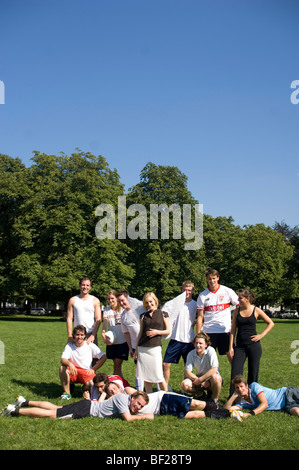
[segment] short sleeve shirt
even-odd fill
[[[212,346],[208,346],[205,351],[203,357],[198,356],[195,349],[189,352],[187,356],[185,370],[192,372],[196,368],[198,378],[203,375],[210,369],[217,367],[217,372],[218,370],[219,364],[216,352]]]
[[[238,305],[239,303],[237,294],[231,289],[225,286],[220,285],[217,291],[213,292],[208,288],[199,295],[197,301],[197,308],[204,310],[204,316],[203,331],[208,334],[219,333],[228,333],[231,328],[231,316],[230,305]]]
[[[265,387],[261,385],[256,382],[254,382],[249,385],[250,397],[252,404],[243,399],[237,404],[240,408],[249,409],[253,409],[257,408],[260,404],[258,397],[261,393],[264,393],[268,404],[268,408],[266,410],[270,411],[281,410],[285,407],[285,394],[287,387],[283,387],[278,389],[272,389]]]
[[[92,366],[92,360],[95,358],[99,359],[105,354],[98,346],[93,343],[87,344],[85,340],[84,346],[78,347],[73,343],[67,343],[61,357],[67,359],[71,362],[77,367],[83,369],[90,369]]]
[[[91,401],[90,415],[94,417],[102,418],[113,417],[120,417],[124,413],[130,413],[129,405],[131,396],[123,393],[118,393],[120,394],[115,395],[108,399],[103,402]]]

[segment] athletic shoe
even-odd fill
[[[72,397],[70,394],[64,393],[61,395],[61,400],[70,400]]]
[[[1,415],[2,416],[8,416],[16,409],[14,405],[12,404],[8,404],[7,407],[2,410]]]
[[[26,399],[22,396],[18,396],[16,400],[13,404],[15,407],[16,408],[20,408],[25,401],[26,403]]]
[[[233,419],[235,419],[241,422],[243,421],[243,412],[239,410],[230,410],[230,417]]]

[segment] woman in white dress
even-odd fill
[[[170,322],[168,313],[158,309],[158,300],[155,294],[150,292],[143,296],[143,303],[144,307],[147,311],[140,317],[141,326],[137,346],[137,355],[135,350],[137,360],[136,375],[144,380],[145,391],[148,393],[152,393],[152,383],[158,383],[161,390],[167,391],[168,388],[163,375],[162,358],[161,336],[166,336],[170,334]]]

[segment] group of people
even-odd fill
[[[182,285],[182,293],[168,302],[160,309],[156,295],[152,292],[145,293],[142,302],[130,296],[127,290],[109,290],[107,297],[108,306],[103,311],[102,339],[106,347],[106,354],[97,346],[97,337],[101,321],[101,308],[99,299],[89,293],[92,287],[90,279],[84,278],[80,280],[80,293],[69,300],[66,320],[68,341],[62,354],[59,372],[63,391],[62,400],[70,400],[74,383],[81,383],[83,387],[83,401],[59,407],[48,402],[28,401],[21,396],[1,414],[57,417],[79,418],[87,416],[121,416],[124,420],[141,419],[153,419],[155,414],[171,414],[183,418],[222,417],[235,417],[240,420],[263,411],[277,409],[299,416],[299,388],[289,386],[274,390],[261,386],[258,382],[259,366],[262,352],[261,339],[270,332],[274,325],[273,321],[259,308],[254,305],[254,295],[249,289],[241,289],[237,294],[231,289],[219,283],[219,273],[211,268],[206,273],[207,288],[198,295],[197,301],[193,300],[194,284],[186,280]],[[218,405],[222,385],[217,352],[220,356],[226,354],[231,366],[231,382],[230,397],[223,407]],[[184,364],[184,377],[181,383],[182,394],[174,393],[169,385],[171,364],[178,364],[182,357]],[[134,389],[123,377],[122,364],[130,356],[134,358],[136,369]],[[113,361],[113,375],[107,375],[98,371],[107,359]],[[259,318],[267,324],[262,333],[257,334],[256,323]],[[165,354],[162,359],[162,337],[170,339]],[[248,379],[243,378],[243,371],[246,358],[248,362]],[[157,384],[158,391],[153,393],[152,384]],[[232,317],[231,306],[235,307]],[[249,414],[242,411],[249,408]]]

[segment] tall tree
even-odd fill
[[[246,245],[246,249],[241,253],[240,268],[244,282],[244,287],[250,287],[256,294],[261,305],[271,305],[280,303],[285,295],[285,289],[290,284],[287,278],[287,267],[293,255],[293,249],[291,245],[285,242],[284,237],[273,229],[262,224],[246,226],[244,233]]]
[[[187,177],[177,167],[156,165],[150,161],[141,171],[140,182],[131,188],[127,196],[127,208],[133,204],[138,212],[138,204],[146,208],[146,214],[143,218],[139,219],[140,223],[146,222],[145,238],[127,239],[128,246],[132,249],[131,260],[134,265],[136,274],[132,282],[131,289],[133,294],[140,296],[146,291],[150,290],[155,291],[161,301],[166,300],[176,295],[180,292],[181,285],[184,280],[189,279],[195,283],[196,291],[200,289],[204,282],[203,276],[205,260],[203,251],[200,242],[197,249],[187,250],[185,233],[183,229],[184,220],[187,229],[189,220],[186,214],[184,219],[184,208],[190,210],[190,231],[200,238],[203,234],[196,231],[195,220],[195,207],[197,202],[192,196],[187,187]]]
[[[12,275],[12,269],[11,260],[23,252],[20,242],[20,238],[15,234],[14,226],[16,219],[23,217],[21,206],[31,192],[28,185],[28,171],[19,158],[13,158],[6,155],[0,155],[0,253],[0,300],[4,303],[8,300],[13,301],[15,298],[15,294],[17,287],[15,280]]]
[[[86,274],[92,278],[95,292],[102,297],[109,283],[109,274],[115,284],[128,283],[133,274],[132,269],[126,266],[127,246],[119,240],[99,240],[95,233],[96,219],[95,210],[99,203],[116,204],[118,196],[124,193],[116,170],[111,171],[104,157],[78,151],[69,156],[64,155],[58,156],[48,155],[35,152],[29,172],[30,196],[24,200],[20,208],[22,215],[15,222],[15,231],[21,241],[22,256],[14,261],[16,279],[20,282],[24,267],[32,281],[37,277],[38,281],[31,284],[27,278],[27,292],[22,292],[23,296],[56,301],[67,300],[68,296],[78,289],[78,279]],[[27,269],[28,260],[35,261]]]

